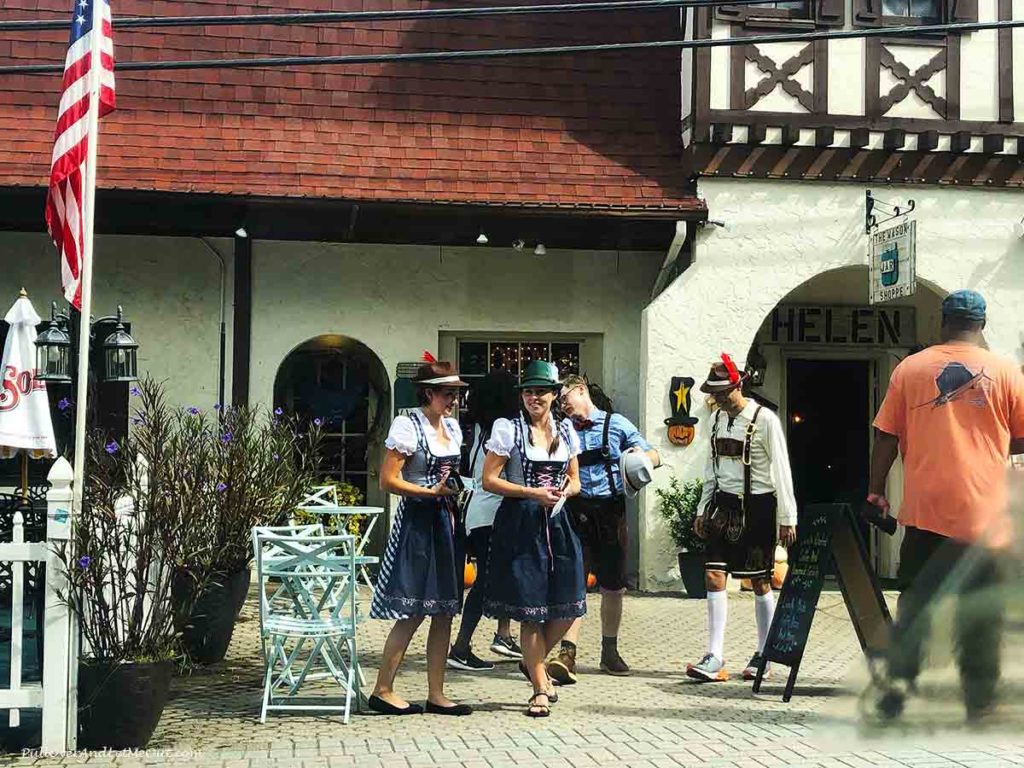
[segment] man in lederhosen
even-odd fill
[[[704,475],[703,490],[694,527],[696,534],[707,540],[706,561],[707,609],[709,640],[706,654],[698,663],[687,665],[687,675],[699,681],[723,681],[729,679],[724,660],[724,640],[727,617],[726,575],[751,579],[755,597],[755,612],[758,636],[757,650],[743,671],[743,679],[754,679],[774,612],[774,597],[770,587],[777,541],[788,547],[796,538],[797,509],[783,426],[775,413],[743,396],[742,386],[748,374],[741,374],[729,356],[722,354],[722,362],[715,364],[700,391],[712,395],[718,408],[711,420],[711,448]]]
[[[580,439],[582,451],[579,457],[581,493],[567,501],[567,506],[583,545],[585,572],[595,574],[601,593],[602,652],[600,666],[605,673],[625,676],[631,670],[618,653],[617,638],[622,615],[623,594],[626,588],[625,570],[628,545],[625,497],[637,495],[637,482],[650,482],[650,468],[660,465],[660,458],[630,421],[620,414],[595,407],[587,379],[572,374],[562,381],[560,401],[563,411],[572,420]],[[577,619],[566,633],[557,656],[548,663],[548,674],[560,685],[576,683],[576,649],[582,620]],[[627,477],[624,485],[620,463],[621,456],[631,451],[639,451],[646,466],[638,471],[646,480]]]

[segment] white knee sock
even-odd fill
[[[762,653],[774,614],[775,606],[774,593],[769,590],[765,595],[755,595],[755,612],[758,637],[757,652]]]
[[[708,592],[706,600],[707,606],[708,627],[709,639],[708,651],[720,660],[724,660],[724,643],[727,618],[727,592],[723,590],[716,592]]]

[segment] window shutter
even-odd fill
[[[954,23],[975,22],[978,20],[978,0],[950,0],[951,6],[950,21]]]
[[[879,26],[881,22],[881,0],[853,0],[854,18],[855,25],[863,26]]]
[[[818,0],[817,5],[817,22],[822,25],[835,26],[842,26],[844,22],[845,12],[845,0]]]

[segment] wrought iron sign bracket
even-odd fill
[[[865,233],[870,234],[872,229],[882,224],[904,215],[908,214],[915,210],[916,205],[914,199],[908,199],[906,207],[876,199],[868,189],[865,193]],[[881,208],[885,218],[879,220],[874,211],[876,206]]]

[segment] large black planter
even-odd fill
[[[705,577],[705,558],[703,553],[681,552],[678,555],[678,561],[681,578],[688,598],[703,599],[707,596]]]
[[[78,694],[78,749],[114,749],[145,748],[157,725],[169,697],[173,668],[172,661],[112,664],[83,659],[79,667]]]
[[[238,575],[238,579],[232,584],[236,590],[235,599],[235,618],[237,620],[246,601],[249,589],[251,583],[252,571],[247,567]]]
[[[183,570],[176,572],[172,587],[172,597],[175,628],[181,635],[183,649],[192,661],[204,664],[216,663],[223,660],[230,643],[239,606],[239,596],[250,575],[248,568],[233,574],[215,574],[208,579],[198,594],[196,590],[199,586],[191,574]]]

